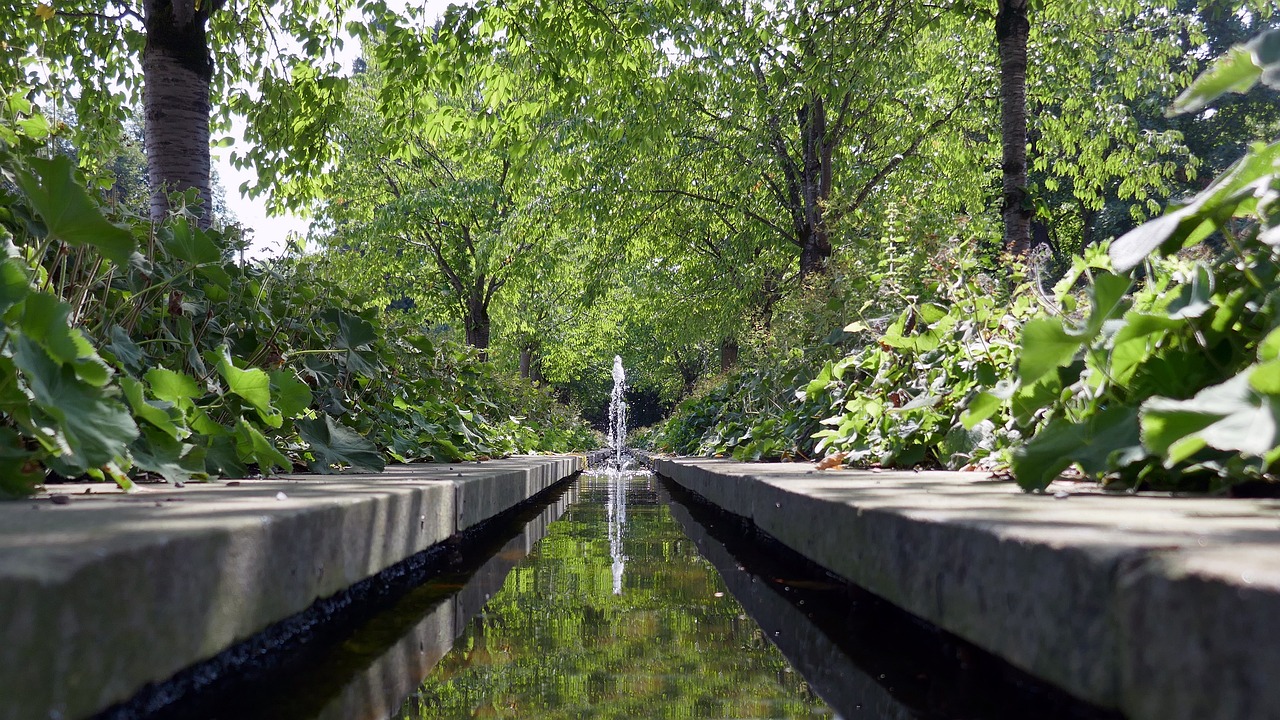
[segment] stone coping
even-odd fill
[[[724,460],[653,457],[652,468],[730,512],[750,519],[758,528],[826,568],[939,627],[964,638],[1081,699],[1138,720],[1280,718],[1280,685],[1272,675],[1280,663],[1280,501],[1099,493],[1077,485],[1056,485],[1044,494],[1025,494],[1012,484],[973,473],[818,470],[811,464],[740,463]]]
[[[147,684],[162,681],[343,590],[516,505],[583,468],[581,456],[524,456],[478,463],[441,463],[393,466],[380,474],[327,476],[291,475],[262,479],[150,486],[131,494],[105,490],[105,485],[58,485],[31,499],[0,503],[0,699],[0,718],[7,720],[80,719],[127,699]]]

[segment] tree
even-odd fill
[[[394,121],[383,114],[377,100],[386,71],[378,68],[364,72],[343,99],[346,116],[332,122],[333,141],[344,150],[335,164],[311,186],[321,200],[321,192],[337,201],[321,202],[316,210],[319,219],[332,229],[325,242],[330,249],[360,251],[358,263],[392,281],[430,274],[425,290],[448,299],[450,317],[463,326],[466,342],[484,352],[491,346],[493,301],[514,276],[555,255],[543,240],[547,236],[540,217],[549,208],[545,190],[520,169],[533,166],[515,149],[525,143],[512,135],[497,137],[505,128],[468,121],[487,116],[493,110],[479,91],[486,76],[483,69],[473,77],[471,89],[454,94],[434,93],[430,114],[420,115],[402,131],[388,132]]]
[[[139,8],[121,0],[73,0],[52,5],[0,4],[0,86],[34,86],[36,95],[55,103],[65,94],[74,94],[76,115],[82,120],[76,131],[78,145],[95,148],[109,158],[119,144],[130,108],[143,105],[152,220],[160,220],[168,213],[170,193],[192,191],[201,204],[193,210],[205,228],[210,225],[213,203],[210,175],[211,120],[224,127],[233,110],[247,111],[257,102],[245,83],[277,83],[343,42],[336,34],[351,1],[341,0],[325,4],[259,2],[227,5],[226,0],[144,0]],[[293,135],[259,127],[254,134],[260,141],[289,140]],[[41,63],[43,73],[26,72],[33,61]],[[332,76],[340,69],[331,62],[324,71]],[[280,119],[271,114],[254,114],[258,119]],[[84,160],[92,167],[94,153],[87,153]]]
[[[1027,189],[1027,129],[1026,96],[1027,46],[1030,29],[1028,18],[1028,0],[999,0],[996,29],[1000,61],[1001,131],[1003,186],[1002,211],[1004,222],[1004,247],[1016,255],[1025,255],[1031,250],[1031,212]]]

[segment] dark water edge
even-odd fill
[[[746,519],[729,513],[664,477],[663,486],[671,501],[673,516],[716,568],[734,595],[760,624],[769,638],[809,681],[815,690],[844,718],[916,718],[924,720],[1122,720],[1120,713],[1090,705],[1009,665],[1006,661],[918,618],[871,593],[850,584],[758,530]]]
[[[576,475],[554,485],[521,504],[310,607],[162,683],[147,686],[129,700],[96,714],[91,720],[299,720],[324,717],[340,718],[387,717],[430,668],[412,668],[413,653],[399,643],[413,643],[411,628],[440,605],[475,601],[474,592],[483,596],[486,583],[492,592],[524,553],[510,559],[507,555],[515,546],[530,547],[575,498]],[[393,698],[378,700],[380,690],[399,692]],[[380,715],[370,714],[380,704],[392,706]],[[459,592],[473,579],[472,596]],[[396,677],[409,678],[393,689]],[[449,649],[447,643],[436,658]]]

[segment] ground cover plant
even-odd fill
[[[50,127],[22,95],[6,97],[6,121],[0,128],[0,244],[0,316],[4,335],[0,340],[0,491],[25,494],[48,478],[109,478],[128,488],[140,473],[175,481],[303,468],[323,473],[348,469],[380,470],[386,461],[455,460],[542,450],[588,449],[599,442],[573,413],[528,384],[506,382],[457,342],[387,325],[358,299],[283,260],[272,263],[237,263],[240,238],[235,229],[203,229],[179,202],[163,224],[127,214],[107,216],[67,155],[44,156]]]

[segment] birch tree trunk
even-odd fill
[[[200,227],[209,228],[212,217],[212,198],[210,176],[210,96],[213,65],[206,34],[206,24],[210,15],[222,2],[203,2],[198,10],[194,0],[145,0],[144,9],[147,40],[142,59],[144,83],[145,143],[150,183],[150,216],[153,221],[163,220],[169,211],[169,193],[196,189],[202,205],[197,210]]]

